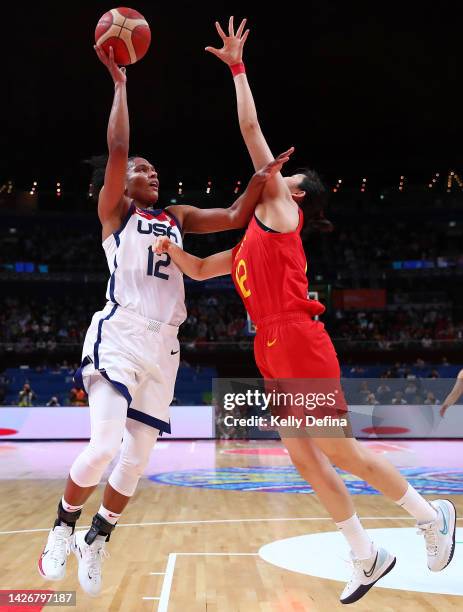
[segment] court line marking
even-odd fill
[[[177,555],[177,553],[170,553],[168,557],[165,574],[161,591],[158,608],[158,612],[167,612],[169,603],[170,594],[175,566]]]
[[[132,527],[165,526],[204,524],[214,524],[266,522],[323,521],[332,521],[332,517],[298,517],[296,518],[287,517],[283,518],[258,518],[226,519],[197,520],[187,521],[173,521],[118,524],[117,528]],[[46,528],[28,529],[5,531],[0,531],[0,536],[4,535],[25,534],[30,533],[49,532],[51,528]],[[360,520],[411,520],[415,521],[414,517],[404,516],[368,516],[366,517],[359,517]],[[86,525],[79,526],[79,530],[88,529],[92,526]],[[463,521],[463,517],[459,517],[456,521]]]
[[[149,572],[149,575],[165,575],[165,572]]]
[[[160,598],[158,597],[149,596],[145,596],[141,598],[144,600],[160,600]]]
[[[231,553],[221,552],[217,553],[211,552],[178,552],[169,554],[166,568],[165,577],[163,583],[157,612],[168,612],[169,601],[176,561],[178,556],[259,556],[258,553],[239,553],[229,552]],[[150,598],[143,597],[143,599],[148,599]]]

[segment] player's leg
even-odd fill
[[[293,438],[287,435],[281,438],[287,449],[294,465],[303,478],[311,485],[321,502],[335,522],[350,547],[354,570],[352,577],[342,593],[341,598],[341,603],[352,603],[363,597],[374,584],[394,567],[396,558],[383,548],[378,548],[371,540],[356,514],[352,500],[343,481],[323,452],[317,446],[312,439],[300,436],[300,432],[295,431]]]
[[[452,503],[448,500],[439,499],[429,502],[416,491],[401,475],[396,468],[380,455],[373,453],[370,449],[366,448],[353,438],[342,439],[336,438],[314,438],[315,443],[335,465],[363,479],[403,508],[417,520],[417,524],[425,538],[429,569],[433,571],[439,571],[445,568],[451,561],[454,553],[455,539],[456,512]]]
[[[58,505],[58,511],[56,519],[38,563],[39,572],[44,577],[51,580],[59,580],[65,576],[67,556],[69,554],[76,523],[80,516],[83,505],[99,482],[106,468],[120,448],[127,414],[127,403],[124,397],[113,388],[111,384],[97,374],[91,378],[88,387],[91,424],[91,438],[89,444],[76,459],[71,467],[64,494]]]
[[[100,593],[102,581],[102,563],[104,556],[104,548],[124,509],[135,492],[139,480],[148,462],[152,450],[159,434],[159,430],[129,418],[126,423],[120,457],[110,476],[104,492],[103,502],[97,513],[93,518],[90,530],[86,533],[82,531],[76,533],[73,549],[79,563],[78,575],[81,586],[89,595],[95,596]]]

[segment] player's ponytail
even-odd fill
[[[97,156],[93,156],[83,162],[91,167],[92,173],[90,181],[92,186],[92,198],[96,203],[98,200],[99,194],[104,183],[105,172],[108,159],[108,155],[101,155]],[[139,155],[128,157],[128,166],[130,166]]]
[[[305,226],[308,231],[331,232],[334,228],[333,224],[324,216],[324,211],[328,198],[328,192],[320,177],[314,170],[305,169],[297,172],[304,175],[304,180],[298,185],[299,189],[305,191],[305,196],[299,204],[303,211],[304,215]]]
[[[104,183],[105,171],[108,159],[108,155],[100,155],[98,156],[93,156],[83,162],[87,164],[91,167],[92,171],[90,182],[92,186],[92,191],[91,189],[92,196],[91,196],[94,201],[98,201],[99,194]]]

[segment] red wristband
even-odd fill
[[[239,63],[232,65],[230,65],[230,67],[233,77],[236,77],[237,75],[246,73],[245,66],[243,62],[239,62]]]

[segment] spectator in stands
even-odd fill
[[[400,391],[396,391],[392,400],[392,404],[397,405],[406,405],[407,403],[405,399],[403,397],[403,393]]]
[[[375,396],[381,404],[389,404],[392,398],[392,393],[390,388],[387,384],[383,383],[379,383],[381,384],[377,387]]]
[[[18,406],[25,407],[33,406],[33,400],[35,399],[36,395],[31,388],[29,383],[25,383],[22,390],[18,393]]]
[[[0,405],[3,405],[7,389],[9,383],[9,379],[7,377],[4,373],[0,373]]]
[[[59,402],[58,398],[56,396],[52,396],[50,400],[47,402],[47,406],[50,407],[60,407],[61,405]]]
[[[74,387],[70,390],[69,399],[71,406],[87,406],[88,404],[87,399],[87,395],[84,390]]]
[[[429,405],[437,405],[440,403],[436,397],[435,396],[433,392],[429,391],[428,390],[424,404]]]
[[[428,378],[435,379],[440,378],[440,374],[439,373],[436,369],[432,369],[430,373],[428,374]]]
[[[411,403],[413,402],[413,398],[417,395],[418,391],[418,387],[416,383],[412,380],[408,382],[404,390],[404,394],[406,401],[406,403]]]
[[[366,400],[366,404],[371,405],[379,405],[380,403],[376,398],[374,393],[371,393],[367,396]]]
[[[359,400],[360,403],[363,404],[367,403],[367,399],[368,397],[372,392],[368,385],[368,381],[362,381],[359,388],[358,392]]]

